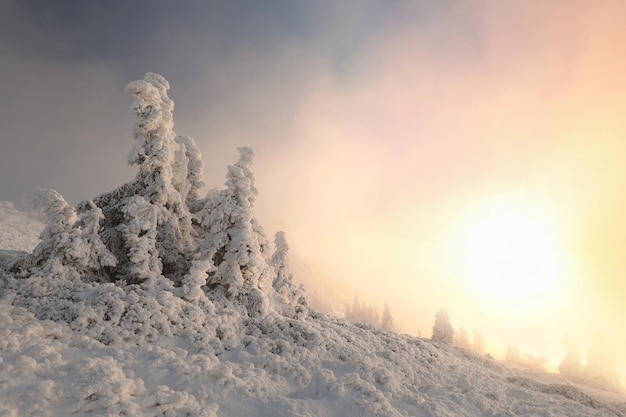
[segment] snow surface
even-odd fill
[[[462,349],[312,312],[303,321],[274,315],[254,320],[204,297],[192,304],[181,295],[183,291],[165,280],[124,287],[108,284],[73,282],[35,277],[20,279],[4,276],[0,285],[0,416],[121,416],[531,416],[626,416],[626,403],[621,396],[572,385],[558,375],[541,374],[507,365]],[[0,236],[5,252],[32,249],[37,242],[33,236],[44,228],[32,214],[20,213],[9,203],[0,204]]]
[[[450,344],[408,336],[320,313],[307,307],[305,289],[296,286],[289,268],[287,244],[283,233],[276,234],[274,254],[252,211],[257,191],[251,169],[254,154],[250,148],[240,148],[240,161],[228,168],[226,190],[210,192],[203,200],[196,193],[201,182],[201,161],[192,139],[174,135],[167,80],[156,74],[147,74],[143,81],[130,83],[129,90],[135,98],[133,109],[138,118],[130,161],[141,166],[136,180],[74,208],[53,190],[37,190],[35,197],[45,197],[48,225],[44,228],[37,214],[21,213],[10,203],[0,203],[0,417],[44,416],[261,416],[356,416],[492,416],[626,416],[626,400],[623,396],[574,385],[559,375],[543,374],[505,364]]]

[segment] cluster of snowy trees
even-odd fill
[[[547,363],[547,358],[543,357],[536,358],[530,354],[524,354],[524,357],[520,354],[518,349],[509,342],[507,345],[507,349],[505,355],[505,361],[509,363],[543,372]]]
[[[120,285],[131,285],[163,277],[183,288],[185,297],[193,301],[208,291],[220,293],[244,309],[250,317],[262,317],[275,310],[292,318],[303,318],[307,312],[307,303],[303,288],[296,286],[289,270],[288,247],[283,233],[279,232],[275,238],[274,250],[254,215],[254,205],[257,194],[252,169],[255,154],[251,148],[239,147],[240,159],[228,168],[224,190],[211,190],[204,199],[199,196],[204,185],[201,155],[192,138],[175,134],[172,111],[175,103],[166,95],[170,85],[160,74],[148,73],[143,80],[131,82],[126,89],[134,99],[132,110],[136,117],[134,132],[135,143],[128,157],[129,164],[138,166],[138,172],[134,180],[116,189],[72,207],[54,190],[37,189],[28,196],[32,205],[45,213],[49,224],[41,235],[41,242],[32,253],[17,259],[8,266],[9,271],[23,277],[35,275],[62,279],[98,282],[114,282]]]
[[[470,340],[467,332],[462,326],[456,332],[451,324],[448,313],[446,309],[440,309],[435,315],[435,321],[433,326],[431,339],[441,343],[455,345],[464,349],[471,350],[481,355],[487,355],[483,338],[481,334],[475,330],[473,332],[473,344]]]
[[[380,314],[377,306],[368,305],[360,302],[358,296],[355,296],[352,306],[346,304],[345,314],[345,318],[349,320],[377,326],[387,330],[395,331],[394,322],[389,305],[386,302],[383,307],[382,317]]]
[[[584,384],[610,391],[622,391],[622,386],[613,355],[609,348],[600,335],[596,335],[593,339],[587,354],[587,361],[585,366],[583,366],[580,351],[576,343],[572,340],[566,340],[566,355],[559,366],[559,372],[564,376],[573,382]]]
[[[558,367],[560,374],[573,382],[591,386],[609,391],[622,391],[622,384],[613,355],[601,336],[596,335],[587,354],[587,363],[583,366],[581,353],[576,343],[572,340],[566,339],[566,355]],[[521,355],[516,347],[509,342],[506,349],[505,361],[520,366],[544,372],[548,360],[544,357],[536,358],[529,354]]]

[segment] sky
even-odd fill
[[[193,136],[203,154],[207,187],[222,188],[227,165],[236,161],[238,146],[251,146],[256,150],[257,215],[269,235],[285,230],[297,271],[311,271],[306,281],[339,310],[357,294],[362,301],[378,305],[389,303],[400,330],[429,337],[436,310],[447,307],[453,326],[481,331],[489,350],[500,355],[509,341],[524,353],[547,357],[555,366],[565,354],[564,337],[576,340],[584,353],[595,334],[603,334],[626,375],[626,304],[626,208],[625,119],[626,99],[626,3],[615,1],[556,0],[551,2],[486,0],[261,2],[247,1],[110,1],[103,4],[82,1],[4,0],[0,5],[0,145],[0,199],[20,203],[24,194],[36,187],[56,188],[72,204],[112,189],[133,178],[136,170],[125,162],[132,143],[131,101],[123,86],[149,71],[162,74],[170,81],[176,133]]]

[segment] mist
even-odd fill
[[[320,307],[340,315],[355,297],[377,306],[389,303],[398,331],[430,337],[435,312],[446,306],[453,326],[482,332],[488,352],[502,358],[509,341],[522,352],[546,357],[555,367],[565,355],[564,335],[577,340],[584,353],[598,331],[615,354],[622,375],[626,374],[625,335],[622,329],[626,237],[625,208],[624,128],[626,48],[623,24],[626,5],[570,1],[509,3],[476,0],[469,2],[422,2],[396,9],[375,2],[269,7],[240,2],[233,5],[191,5],[182,12],[160,1],[147,8],[116,5],[109,11],[81,5],[75,17],[60,8],[48,16],[40,4],[7,2],[3,15],[0,120],[0,199],[20,203],[22,195],[37,186],[56,189],[73,203],[90,198],[133,178],[135,170],[125,162],[132,143],[130,102],[122,87],[147,71],[160,72],[171,82],[176,133],[193,136],[204,155],[206,188],[222,187],[226,165],[235,162],[237,146],[248,145],[256,150],[257,215],[269,235],[280,229],[287,233],[295,275],[315,293]],[[510,195],[539,207],[555,226],[570,265],[568,278],[545,305],[527,306],[522,313],[498,311],[459,280],[459,241],[468,218],[492,199]]]

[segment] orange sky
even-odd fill
[[[387,302],[407,316],[396,318],[408,330],[429,335],[434,311],[447,305],[454,325],[479,329],[492,349],[504,351],[507,340],[535,356],[547,355],[553,363],[564,355],[563,337],[566,333],[578,340],[584,353],[595,331],[604,332],[615,353],[625,352],[626,334],[623,324],[626,264],[626,165],[622,162],[626,149],[626,87],[625,83],[626,63],[626,6],[618,2],[504,2],[474,1],[445,16],[431,26],[401,27],[380,35],[359,62],[359,75],[347,81],[322,68],[301,103],[291,133],[299,139],[293,146],[276,150],[277,156],[266,162],[259,152],[262,217],[286,231],[295,255],[319,264],[328,275],[346,280],[364,298],[380,304]],[[568,266],[568,278],[554,297],[553,310],[527,308],[521,318],[484,309],[484,300],[463,290],[452,248],[459,241],[462,221],[474,209],[502,196],[513,196],[553,220]],[[273,219],[276,200],[281,201],[280,218]],[[618,357],[624,371],[626,356]]]

